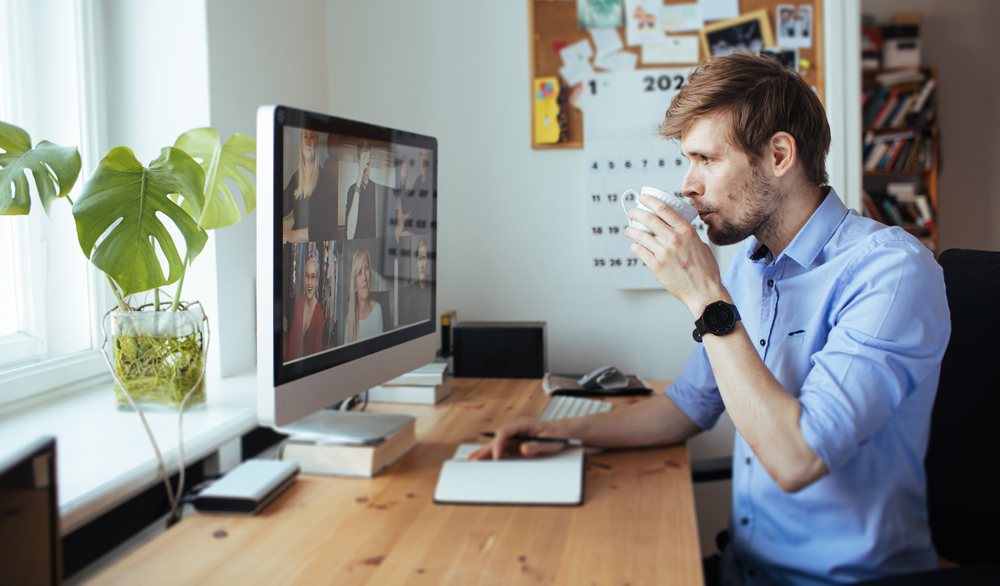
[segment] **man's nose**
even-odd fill
[[[681,188],[682,193],[686,197],[692,198],[700,196],[704,194],[703,183],[694,165],[690,163],[682,181]]]

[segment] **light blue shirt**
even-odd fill
[[[924,466],[931,412],[939,379],[941,361],[950,336],[950,320],[941,268],[926,248],[900,228],[888,228],[847,209],[833,190],[780,256],[755,254],[767,249],[751,237],[733,258],[723,280],[741,314],[742,322],[766,366],[790,394],[801,402],[800,428],[807,443],[825,463],[830,473],[796,494],[786,494],[774,482],[738,431],[735,437],[730,531],[746,584],[821,584],[847,582],[936,567],[936,554],[929,533]],[[690,358],[681,377],[665,392],[702,430],[712,428],[725,408],[703,345]]]

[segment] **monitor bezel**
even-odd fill
[[[291,411],[279,407],[281,391],[319,396],[317,377],[335,369],[341,373],[350,364],[358,365],[344,380],[344,387],[372,386],[432,360],[436,346],[436,294],[431,296],[431,312],[428,321],[397,328],[373,338],[330,349],[309,357],[285,364],[283,359],[282,314],[282,211],[284,127],[303,128],[325,133],[345,135],[373,141],[433,150],[432,183],[436,198],[438,146],[435,138],[418,134],[281,105],[261,106],[258,112],[258,230],[257,238],[258,260],[258,329],[271,327],[270,335],[265,331],[258,331],[258,417],[262,424],[282,425],[311,411],[296,408]],[[376,356],[390,359],[401,368],[387,368]],[[431,251],[437,249],[436,224],[430,236]],[[377,364],[380,374],[360,373],[354,371],[370,369]],[[411,355],[427,356],[429,347],[429,357],[415,360]],[[260,188],[269,184],[268,193]]]

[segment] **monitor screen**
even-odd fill
[[[258,259],[271,258],[263,284],[258,270],[258,300],[270,299],[268,376],[276,388],[359,360],[434,333],[437,233],[437,143],[435,138],[282,106],[263,107],[258,115]],[[368,378],[375,384],[393,377],[389,373],[404,366],[385,356],[377,366],[386,376]],[[259,376],[265,374],[259,363]]]

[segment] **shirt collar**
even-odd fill
[[[819,253],[834,234],[848,213],[848,210],[832,187],[825,186],[821,188],[827,193],[824,200],[807,222],[800,230],[782,253],[804,267],[810,266]],[[752,237],[747,253],[748,259],[752,262],[766,261],[770,256],[769,250],[754,237]]]

